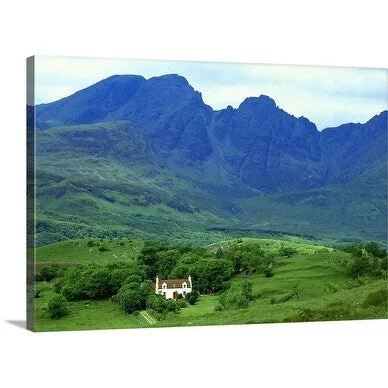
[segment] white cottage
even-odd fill
[[[155,288],[155,293],[164,296],[165,299],[176,299],[179,293],[184,297],[185,297],[187,293],[192,293],[192,282],[190,274],[187,279],[173,279],[163,280],[156,277]]]

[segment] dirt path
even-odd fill
[[[140,311],[141,316],[151,325],[154,325],[156,322],[156,320],[152,317],[145,311]]]

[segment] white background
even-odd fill
[[[20,321],[25,319],[25,221],[25,57],[36,54],[51,55],[105,56],[156,59],[208,60],[242,62],[388,67],[386,35],[387,15],[383,1],[265,1],[147,1],[35,1],[27,2],[17,1],[1,3],[0,19],[2,58],[0,75],[1,139],[0,161],[1,171],[1,246],[0,255],[2,262],[0,282],[0,386],[5,387],[72,387],[163,386],[208,387],[235,386],[338,387],[342,386],[379,387],[386,381],[387,321],[372,321],[195,328],[74,332],[33,334],[20,328]],[[18,326],[8,321],[19,321]]]

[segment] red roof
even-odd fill
[[[162,288],[163,283],[166,283],[166,287],[167,289],[176,288],[183,288],[183,283],[186,283],[188,288],[192,287],[188,279],[170,279],[162,280],[164,279],[159,279],[159,284],[158,282],[159,289],[163,289]]]

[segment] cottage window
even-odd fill
[[[187,285],[185,284],[187,283],[183,284],[183,288],[186,288]]]

